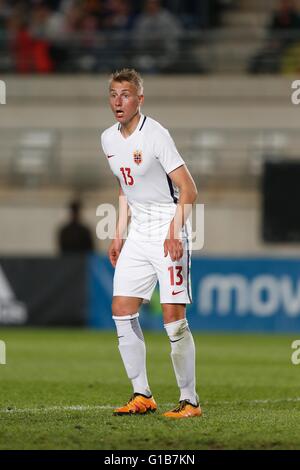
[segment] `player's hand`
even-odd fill
[[[116,264],[122,248],[123,244],[123,239],[113,239],[111,243],[108,250],[108,255],[111,263],[114,268],[115,268]]]
[[[178,261],[182,258],[183,254],[183,247],[181,239],[167,238],[164,243],[164,254],[165,258],[169,253],[172,261]]]

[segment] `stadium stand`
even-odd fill
[[[298,107],[291,104],[291,77],[247,75],[249,63],[265,41],[266,27],[277,3],[273,1],[260,2],[243,0],[223,6],[217,20],[209,22],[202,11],[204,25],[193,9],[199,2],[184,2],[184,11],[182,2],[163,2],[164,11],[181,23],[185,37],[182,41],[191,41],[171,74],[153,73],[144,76],[147,95],[144,113],[160,120],[172,133],[199,186],[201,201],[206,205],[204,255],[250,255],[294,254],[298,252],[299,244],[266,244],[262,235],[262,195],[261,188],[266,161],[298,162],[299,156]],[[25,3],[16,1],[13,10],[8,2],[2,1],[0,9],[1,47],[4,53],[0,55],[1,69],[11,73],[2,74],[7,90],[7,104],[0,107],[1,118],[0,139],[1,154],[0,169],[1,255],[57,255],[55,232],[64,219],[66,202],[78,197],[84,201],[84,218],[91,227],[97,227],[96,207],[102,203],[118,204],[114,180],[100,150],[100,132],[113,121],[107,105],[107,77],[115,63],[106,64],[101,73],[92,67],[80,67],[82,56],[76,56],[78,49],[75,41],[72,48],[67,48],[67,57],[62,49],[56,51],[57,65],[41,74],[32,68],[29,73],[17,71],[3,31]],[[128,7],[136,8],[134,3],[122,2],[107,2],[115,12],[104,21],[107,28],[123,27],[127,30],[133,28],[133,18],[128,21]],[[72,5],[72,21],[76,23],[78,9],[82,2],[56,2],[56,10],[51,11],[52,21],[65,21],[67,4]],[[28,6],[36,28],[50,14],[46,3],[33,4]],[[117,63],[121,56],[110,41],[110,54]],[[96,251],[106,250],[108,241],[97,241]],[[127,57],[122,50],[123,61],[118,66],[127,65]],[[76,57],[76,66],[69,67],[69,59]],[[192,66],[191,73],[182,75],[182,71],[188,71],[187,62]],[[30,50],[29,58],[41,58]],[[44,54],[47,49],[43,46],[39,51]],[[90,8],[95,5],[101,2],[90,2]],[[192,60],[195,54],[199,63]]]
[[[233,0],[171,1],[148,0],[143,3],[129,0],[67,1],[48,2],[44,0],[7,2],[2,0],[0,7],[0,72],[49,74],[54,73],[105,73],[117,67],[134,66],[147,73],[245,73],[289,73],[298,70],[299,28],[299,3],[291,0],[267,0],[263,2],[244,0],[238,2]]]
[[[215,42],[209,32],[222,27],[224,14],[237,6],[233,0],[204,0],[200,2],[193,1],[185,2],[181,0],[174,2],[169,1],[149,0],[143,3],[126,0],[70,1],[50,2],[44,1],[21,1],[9,2],[2,0],[0,7],[0,48],[1,52],[0,71],[23,73],[84,72],[107,72],[112,68],[128,65],[135,66],[144,71],[153,73],[162,71],[166,73],[196,73],[209,71],[211,67],[207,55],[215,52]],[[222,34],[216,43],[221,44],[223,40]],[[151,35],[147,34],[150,27]]]

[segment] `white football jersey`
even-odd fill
[[[179,195],[178,189],[172,182],[168,174],[185,163],[178,151],[168,131],[152,118],[141,115],[140,120],[134,132],[125,139],[120,131],[120,124],[116,123],[102,133],[101,138],[102,147],[113,173],[118,179],[125,195],[131,212],[131,223],[128,238],[142,240],[161,240],[166,238],[170,223],[174,216]],[[190,230],[189,222],[182,232],[184,238]]]

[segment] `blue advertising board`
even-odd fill
[[[192,282],[193,304],[188,307],[187,315],[191,328],[198,330],[225,331],[288,332],[300,331],[300,259],[266,258],[218,258],[194,257],[192,264]],[[114,324],[111,318],[111,308],[113,269],[106,257],[96,256],[90,257],[89,268],[89,326],[103,328],[113,328]],[[144,328],[159,329],[163,326],[158,289],[153,294],[150,304],[143,305],[141,312],[141,323]]]

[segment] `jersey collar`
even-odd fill
[[[129,139],[138,132],[140,132],[142,129],[144,125],[147,118],[147,117],[142,114],[141,115],[139,121],[134,131],[129,136],[125,138],[121,133],[120,130],[121,130],[121,126],[120,122],[118,125],[118,129],[121,138],[127,141]]]

